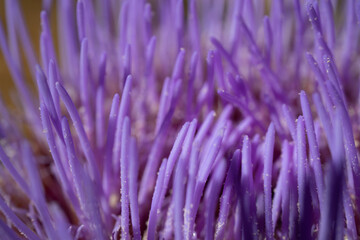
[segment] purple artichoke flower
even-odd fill
[[[167,1],[123,0],[77,0],[43,1],[39,54],[33,48],[18,0],[5,0],[6,32],[0,22],[0,47],[15,86],[11,104],[0,101],[0,239],[56,240],[83,239],[297,239],[358,239],[360,232],[360,167],[359,163],[360,119],[360,66],[360,3],[356,0],[295,0],[291,1],[231,0],[171,0]],[[57,28],[49,21],[52,14],[57,16]]]

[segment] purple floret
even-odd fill
[[[40,46],[37,53],[33,44],[22,11],[23,3],[18,0],[5,0],[5,26],[0,22],[0,50],[14,84],[10,89],[1,84],[0,116],[0,239],[47,239],[187,239],[358,239],[360,231],[360,143],[359,33],[360,5],[356,0],[293,1],[219,0],[171,0],[167,1],[127,0],[79,0],[43,1],[42,11],[36,14],[40,21],[36,45]]]

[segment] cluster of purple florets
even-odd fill
[[[166,1],[126,0],[77,0],[45,1],[41,17],[40,53],[34,51],[21,10],[20,0],[5,0],[6,28],[0,23],[0,47],[15,86],[11,107],[0,100],[0,239],[60,240],[81,239],[301,239],[358,239],[360,228],[360,167],[359,163],[360,119],[360,43],[360,2],[355,0],[294,0],[290,1],[234,0],[170,0]],[[52,14],[57,14],[56,29],[49,19]]]

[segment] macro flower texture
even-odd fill
[[[23,239],[36,240],[174,239],[179,240],[220,239],[359,239],[360,229],[360,37],[360,0],[133,0],[43,0],[43,9],[36,17],[42,19],[38,42],[32,43],[23,13],[21,0],[4,0],[5,21],[0,23],[0,49],[12,78],[11,101],[0,100],[0,239],[7,240]],[[54,15],[57,23],[51,23]]]

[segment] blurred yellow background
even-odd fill
[[[29,34],[36,54],[39,55],[39,38],[41,30],[40,23],[40,14],[42,7],[42,0],[19,0],[26,25]],[[6,63],[2,53],[0,50],[0,92],[5,102],[8,103],[10,102],[10,96],[11,92],[18,94],[14,90],[14,86]],[[0,0],[0,15],[1,23],[4,29],[6,36],[7,34],[6,20],[5,5],[5,0]],[[31,84],[28,71],[25,72],[27,82]],[[54,22],[52,15],[52,22]]]

